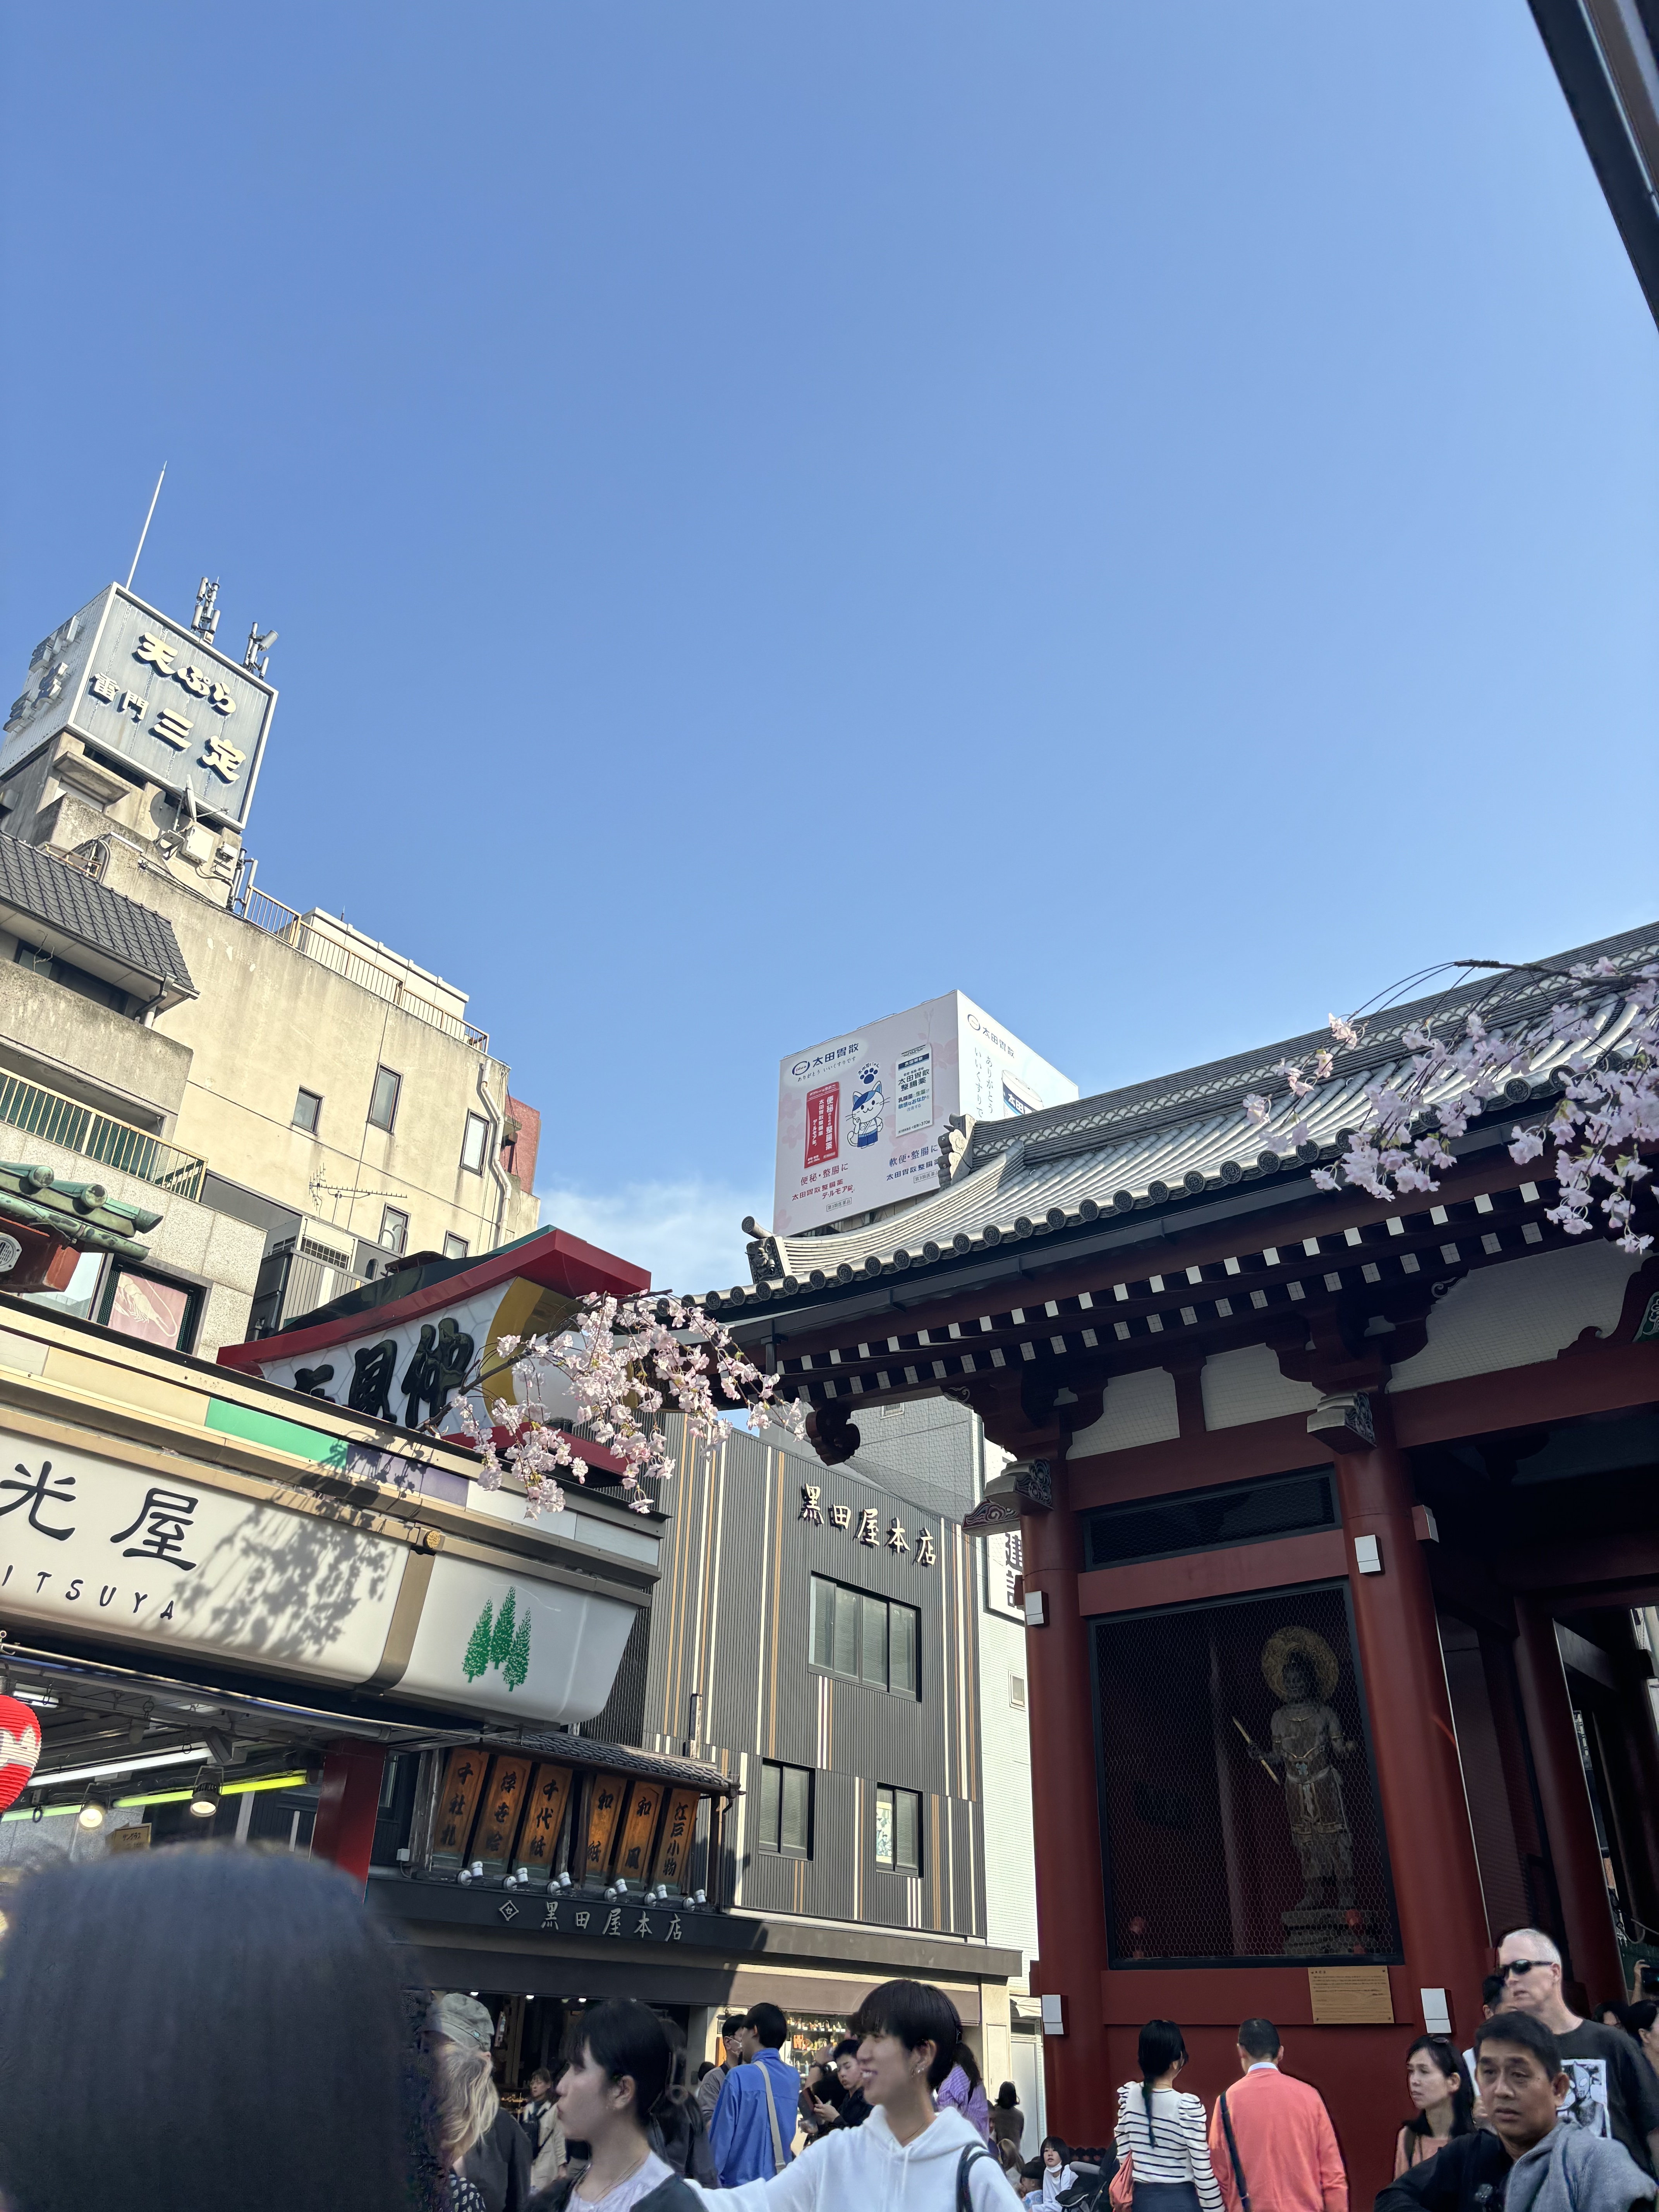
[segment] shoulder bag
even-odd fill
[[[992,2158],[990,2152],[981,2146],[971,2144],[964,2148],[960,2156],[957,2172],[956,2201],[957,2212],[971,2212],[971,2200],[969,2179],[971,2169],[977,2162]]]
[[[1219,2098],[1219,2109],[1223,2129],[1236,2187],[1243,2212],[1251,2212],[1251,2202],[1237,2148],[1227,2103],[1226,2094],[1224,2090]]]
[[[769,2073],[759,2056],[752,2062],[759,2067],[767,2104],[774,2162],[775,2176],[781,2172],[784,2164],[783,2149]],[[1249,2212],[1247,2203],[1244,2212]]]

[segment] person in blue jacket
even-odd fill
[[[768,2179],[790,2162],[801,2077],[780,2052],[787,2034],[787,2016],[778,2006],[762,2001],[748,2012],[735,2038],[744,2062],[729,2072],[717,2100],[709,2129],[709,2143],[722,2187],[730,2188],[749,2181]]]

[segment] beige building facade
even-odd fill
[[[380,1273],[401,1256],[480,1255],[531,1231],[539,1218],[532,1188],[538,1115],[509,1097],[509,1070],[469,1013],[468,994],[331,914],[296,911],[257,889],[243,838],[250,795],[228,784],[219,814],[212,804],[222,776],[170,770],[173,738],[198,683],[241,700],[236,730],[258,708],[262,745],[275,694],[179,627],[117,592],[129,631],[90,631],[78,617],[37,648],[0,752],[0,1156],[82,1177],[107,1167],[109,1187],[163,1211],[222,1217],[229,1227],[164,1223],[151,1241],[158,1270],[199,1292],[179,1349],[204,1351],[268,1328]],[[86,1267],[64,1299],[68,1310],[105,1320],[112,1271]],[[164,742],[136,714],[116,722],[120,680],[149,686],[142,705]]]

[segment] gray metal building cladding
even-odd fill
[[[965,1410],[941,1401],[895,1420],[870,1455],[827,1470],[807,1449],[732,1429],[716,1452],[688,1449],[677,1417],[680,1465],[661,1502],[672,1514],[649,1627],[623,1662],[634,1685],[584,1732],[636,1740],[647,1750],[683,1752],[692,1735],[692,1697],[697,1696],[696,1752],[736,1778],[743,1790],[728,1827],[738,1908],[984,1940],[986,1923],[976,1632],[977,1559],[958,1518],[972,1502],[976,1425]],[[919,1698],[907,1697],[816,1670],[810,1662],[811,1582],[815,1575],[916,1608],[919,1618]],[[759,1849],[760,1763],[768,1759],[813,1771],[810,1856],[790,1857]],[[876,1865],[875,1796],[881,1784],[915,1792],[921,1801],[921,1871],[915,1877]],[[882,1541],[876,1547],[856,1540],[863,1509],[875,1508]],[[801,1516],[806,1487],[816,1487],[822,1525]],[[885,1540],[896,1520],[909,1549],[890,1550]],[[921,1565],[922,1530],[930,1535],[935,1564]],[[846,1506],[850,1525],[838,1530],[830,1511]]]
[[[1291,1098],[1279,1067],[1285,1060],[1304,1061],[1331,1041],[1328,1032],[1313,1033],[1139,1085],[1012,1118],[975,1124],[940,1192],[882,1220],[825,1235],[758,1237],[751,1247],[756,1282],[708,1297],[708,1307],[751,1340],[750,1307],[918,1269],[951,1267],[981,1257],[988,1249],[1083,1228],[1098,1219],[1195,1203],[1238,1185],[1266,1185],[1340,1155],[1340,1133],[1358,1121],[1364,1088],[1410,1070],[1402,1030],[1433,1017],[1438,1034],[1455,1041],[1465,1014],[1490,991],[1490,979],[1392,1008],[1370,1023],[1359,1048],[1338,1054],[1334,1080],[1300,1103]],[[1659,926],[1650,926],[1553,957],[1544,972],[1507,985],[1490,1021],[1507,1031],[1542,1021],[1564,994],[1560,976],[1571,966],[1606,957],[1626,973],[1659,957]],[[1600,1024],[1591,1051],[1615,1052],[1632,1017],[1615,985],[1597,1008]],[[1559,1093],[1558,1060],[1512,1080],[1505,1111]],[[1265,1127],[1252,1123],[1243,1102],[1252,1092],[1267,1098],[1273,1110]],[[1286,1133],[1304,1119],[1308,1139],[1294,1149]]]

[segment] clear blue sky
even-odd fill
[[[126,565],[159,464],[171,466],[137,588],[184,617],[203,570],[222,575],[225,637],[275,623],[281,702],[251,831],[262,885],[294,905],[321,902],[461,984],[543,1115],[547,1210],[695,1289],[741,1273],[738,1215],[769,1208],[776,1059],[807,1042],[960,986],[1090,1091],[1292,1032],[1442,955],[1533,956],[1652,914],[1659,344],[1522,0],[588,0],[492,8],[90,6],[4,11],[5,538],[0,657],[21,682],[29,646]]]

